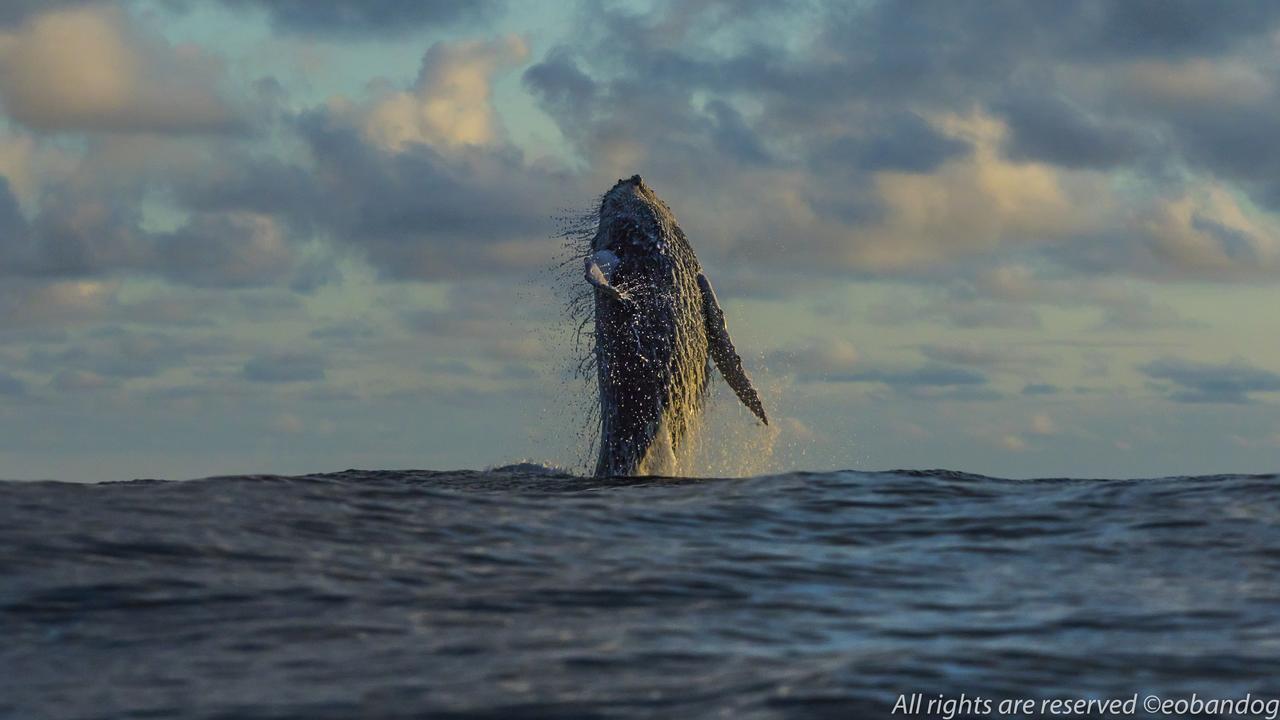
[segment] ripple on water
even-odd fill
[[[1280,584],[1280,500],[1275,476],[1016,481],[945,471],[807,473],[740,479],[591,479],[514,467],[496,472],[358,471],[290,478],[262,476],[108,484],[0,483],[0,617],[6,641],[0,649],[0,713],[20,717],[604,717],[702,716],[763,717],[883,717],[898,693],[983,693],[1000,696],[1280,695]]]

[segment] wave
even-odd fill
[[[1129,697],[1132,693],[1280,696],[1274,578],[1280,567],[1280,486],[1275,475],[1223,475],[1142,479],[996,478],[948,470],[794,473],[738,478],[586,478],[529,463],[482,471],[347,471],[301,476],[262,475],[95,484],[0,482],[0,618],[7,639],[0,682],[0,715],[19,717],[626,717],[730,715],[736,717],[887,717],[899,693],[1013,697]]]

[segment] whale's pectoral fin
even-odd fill
[[[717,367],[732,389],[745,406],[767,425],[768,421],[764,409],[757,392],[743,369],[741,360],[728,334],[723,312],[709,281],[704,274],[698,273],[697,280],[702,296],[704,320],[707,333],[710,353]]]
[[[625,292],[611,284],[608,273],[612,272],[618,261],[617,257],[605,249],[585,258],[584,266],[584,276],[589,283],[615,300],[624,303],[630,303],[631,299]]]

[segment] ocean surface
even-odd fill
[[[799,473],[743,479],[596,480],[516,471],[483,472],[348,472],[298,477],[261,476],[103,484],[0,482],[0,718],[886,718],[900,695],[1003,698],[1220,697],[1280,697],[1280,483],[1274,475],[1115,480],[1005,480],[945,471]]]

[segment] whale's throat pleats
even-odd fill
[[[630,302],[625,305],[605,291],[596,289],[596,348],[601,406],[601,440],[597,474],[618,475],[645,474],[672,474],[678,472],[689,435],[693,432],[706,399],[708,380],[708,345],[696,267],[688,263],[692,253],[659,253],[621,264],[613,273],[613,285],[626,291]]]

